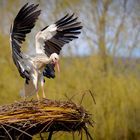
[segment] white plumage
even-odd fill
[[[20,10],[15,18],[10,31],[10,42],[12,50],[12,54],[13,60],[20,74],[25,80],[24,96],[26,97],[34,94],[35,92],[37,95],[38,100],[39,98],[38,91],[39,83],[41,83],[41,85],[43,92],[43,97],[45,97],[44,88],[43,89],[44,81],[44,76],[50,78],[50,71],[49,67],[58,64],[59,56],[58,56],[60,52],[62,47],[67,43],[78,37],[76,36],[81,33],[80,32],[79,30],[83,27],[81,25],[80,27],[80,22],[77,22],[77,18],[78,17],[74,18],[74,14],[69,16],[68,14],[64,17],[59,20],[55,23],[49,26],[47,26],[37,33],[35,37],[35,44],[36,54],[34,55],[28,55],[25,53],[21,52],[21,45],[23,41],[25,41],[26,34],[30,33],[32,28],[35,26],[35,23],[38,18],[40,14],[41,10],[37,10],[38,5],[31,4],[30,6],[27,2]]]

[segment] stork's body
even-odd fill
[[[33,95],[36,91],[37,95],[38,100],[39,98],[38,91],[39,83],[41,83],[41,85],[44,99],[46,97],[45,95],[43,85],[44,87],[44,77],[43,72],[47,64],[55,63],[57,62],[59,58],[57,54],[55,53],[54,53],[49,57],[48,58],[45,54],[41,53],[37,53],[39,54],[31,55],[31,56],[24,54],[23,53],[22,58],[23,59],[19,60],[20,64],[20,66],[24,68],[24,72],[25,71],[29,74],[29,78],[26,78],[25,87],[24,95],[25,97]]]
[[[54,78],[54,65],[58,66],[59,54],[63,46],[71,41],[76,38],[78,38],[77,35],[81,33],[79,31],[82,27],[81,25],[80,27],[80,22],[76,22],[77,18],[78,17],[74,18],[74,14],[70,16],[68,14],[64,17],[59,20],[55,23],[49,26],[47,26],[37,33],[35,37],[35,47],[36,53],[33,55],[26,55],[28,54],[22,52],[21,49],[21,45],[23,41],[25,41],[26,34],[30,33],[32,28],[35,26],[35,23],[38,18],[40,14],[41,10],[37,10],[38,5],[33,5],[35,4],[28,5],[28,3],[22,7],[14,20],[13,25],[12,23],[10,34],[10,38],[12,50],[12,54],[13,60],[20,74],[24,79],[25,77],[25,84],[24,93],[25,97],[34,94],[36,91],[37,95],[38,100],[39,99],[38,92],[39,83],[41,83],[41,85],[43,92],[43,97],[45,97],[44,88],[43,89],[44,81],[44,76],[50,78],[50,77]]]

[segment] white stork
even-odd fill
[[[35,55],[26,55],[28,54],[22,52],[21,49],[22,42],[25,41],[26,34],[30,33],[32,28],[35,26],[35,23],[39,16],[41,12],[41,10],[37,10],[38,5],[30,4],[30,6],[27,2],[20,10],[15,18],[10,31],[10,39],[12,51],[12,57],[15,64],[21,76],[26,79],[25,80],[24,95],[26,97],[34,94],[35,92],[37,95],[37,99],[39,100],[38,90],[39,84],[40,82],[43,92],[43,96],[45,99],[44,87],[43,89],[44,81],[44,76],[48,77],[48,79],[50,75],[49,75],[50,70],[49,69],[51,65],[53,71],[55,65],[59,68],[58,66],[59,54],[63,46],[71,41],[76,38],[78,38],[77,35],[80,34],[80,30],[82,27],[80,22],[77,22],[77,17],[74,17],[74,14],[70,15],[68,14],[53,24],[49,26],[47,26],[37,33],[35,37],[35,48],[36,52]]]

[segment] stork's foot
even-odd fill
[[[43,98],[46,98],[46,96],[44,92],[43,93]]]
[[[47,98],[46,97],[44,90],[44,86],[42,84],[41,88],[42,86],[42,92],[43,98]]]

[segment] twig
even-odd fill
[[[93,94],[90,89],[89,92],[95,104],[96,104],[96,102]]]
[[[65,96],[69,102],[72,102],[72,100],[75,96],[74,94],[72,97],[68,97],[66,93]]]
[[[80,140],[84,139],[83,138],[83,130],[81,130],[80,132],[81,136],[80,134]]]
[[[50,131],[48,138],[48,140],[51,140],[53,133],[53,131]]]
[[[13,126],[11,126],[7,124],[2,124],[4,125],[14,129],[25,134],[26,135],[32,138],[33,138],[33,136],[27,133],[26,132],[19,129]]]
[[[73,131],[72,134],[73,140],[75,140],[75,136]]]
[[[41,133],[47,128],[46,132],[47,130],[48,132],[48,130],[52,124],[53,122],[53,120],[52,120],[49,122],[48,123],[45,127],[44,126],[40,132]]]
[[[43,136],[42,138],[42,133],[39,133],[41,140],[44,140]]]
[[[35,127],[33,125],[29,127],[25,130],[24,129],[25,132],[32,128],[33,127]],[[25,133],[21,133],[17,138],[18,139]]]
[[[0,126],[5,130],[5,131],[10,139],[11,140],[13,140],[11,136],[8,131],[7,131],[3,125]]]
[[[88,140],[88,136],[91,140],[93,140],[93,139],[86,127],[83,127],[83,128],[85,131],[87,136],[87,140]]]
[[[83,93],[82,97],[79,103],[81,105],[84,98],[86,94],[86,93],[87,92]]]

